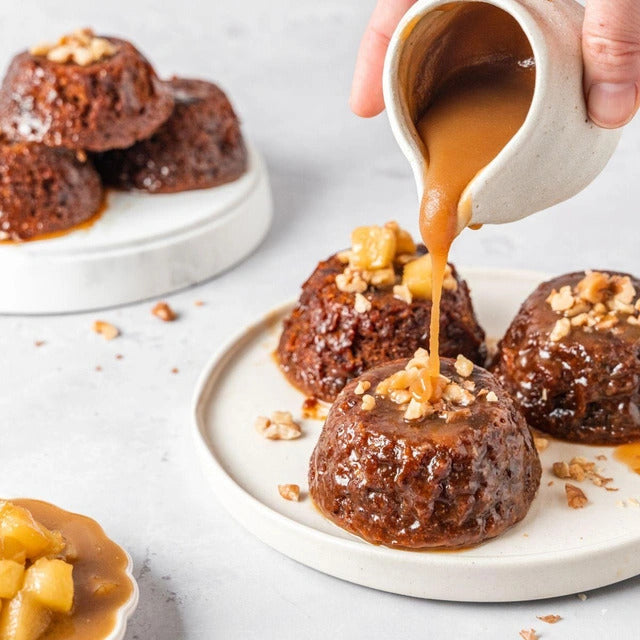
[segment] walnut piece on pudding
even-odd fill
[[[375,395],[388,400],[397,405],[404,413],[404,419],[409,422],[416,421],[435,414],[450,422],[466,415],[463,410],[478,400],[483,400],[490,403],[499,402],[495,392],[483,389],[474,394],[476,387],[474,382],[467,379],[473,374],[474,366],[472,362],[460,354],[454,363],[454,371],[460,379],[454,380],[441,374],[437,380],[432,379],[429,368],[429,351],[420,347],[406,366],[376,384]],[[353,392],[358,393],[361,381]],[[372,409],[376,404],[370,404]]]
[[[640,324],[640,318],[635,314],[640,308],[640,298],[634,301],[637,292],[629,276],[587,270],[584,277],[573,287],[566,285],[551,291],[546,301],[553,311],[563,316],[556,323],[549,337],[552,342],[558,342],[569,336],[573,328],[582,328],[587,331],[606,331],[612,329],[622,320],[630,324]]]
[[[65,63],[72,62],[81,66],[87,66],[106,58],[113,56],[118,50],[117,46],[105,38],[97,37],[91,29],[83,28],[63,36],[55,44],[41,43],[30,48],[29,52],[35,56],[43,56],[52,62]]]

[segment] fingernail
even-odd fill
[[[614,128],[626,124],[634,115],[637,105],[637,89],[635,84],[629,83],[620,84],[603,82],[594,84],[590,88],[588,95],[588,108],[590,117],[597,125],[607,128]]]

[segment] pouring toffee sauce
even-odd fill
[[[439,358],[440,303],[444,278],[450,247],[455,238],[469,223],[471,216],[471,201],[464,191],[476,174],[493,160],[524,123],[533,97],[535,78],[533,58],[514,57],[471,66],[456,73],[444,83],[416,124],[416,128],[424,146],[426,171],[424,192],[420,208],[420,227],[422,238],[432,257],[432,308],[430,334],[430,366],[431,390],[424,395],[438,396]],[[520,29],[514,20],[511,28]]]

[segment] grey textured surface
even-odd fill
[[[210,640],[214,638],[445,638],[517,638],[519,629],[534,627],[546,638],[634,638],[640,578],[594,592],[583,603],[574,596],[546,602],[485,606],[413,600],[356,587],[309,570],[277,554],[244,532],[214,501],[193,456],[189,408],[196,377],[212,352],[229,334],[295,293],[318,259],[345,244],[353,225],[396,218],[417,232],[416,199],[409,167],[395,145],[384,117],[365,122],[350,114],[346,102],[358,39],[373,2],[260,0],[203,2],[58,2],[27,0],[2,6],[0,27],[0,59],[4,65],[13,52],[77,26],[92,25],[99,31],[131,38],[161,71],[216,79],[230,94],[249,134],[263,151],[270,168],[276,204],[275,226],[257,253],[234,270],[199,287],[168,298],[182,318],[170,325],[151,316],[149,302],[98,314],[37,318],[0,317],[2,452],[0,495],[38,497],[95,517],[135,558],[142,600],[127,640]],[[637,271],[640,123],[629,125],[618,151],[604,173],[577,198],[517,224],[464,233],[455,246],[453,257],[459,264],[526,268],[559,272],[591,266]],[[122,337],[109,344],[89,330],[96,316],[114,322],[124,331]],[[534,617],[550,613],[563,615],[563,622],[549,627]]]

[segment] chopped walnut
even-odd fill
[[[459,354],[455,362],[454,366],[457,373],[462,377],[467,378],[472,374],[474,365],[472,361],[471,361],[461,354]]]
[[[394,286],[396,281],[396,275],[393,267],[386,268],[373,271],[369,271],[363,272],[363,278],[370,283],[373,287],[380,288],[388,288]]]
[[[578,487],[569,483],[565,483],[565,490],[568,504],[570,508],[577,509],[582,508],[588,503],[588,499],[582,490]]]
[[[404,415],[405,420],[413,421],[414,420],[418,420],[424,417],[427,413],[429,406],[427,403],[420,402],[412,398],[409,403]]]
[[[568,285],[560,288],[560,291],[553,290],[547,300],[551,307],[555,311],[565,311],[570,309],[573,307],[575,300],[573,296],[571,287]]]
[[[407,303],[407,304],[411,304],[413,300],[413,297],[410,290],[408,286],[404,284],[400,285],[395,285],[393,288],[393,294],[395,298],[403,301]]]
[[[472,393],[466,390],[461,386],[456,383],[449,383],[445,388],[443,392],[443,399],[454,404],[464,407],[468,406],[474,402],[475,398]]]
[[[548,614],[550,615],[538,616],[537,617],[538,619],[546,623],[551,624],[555,624],[561,620],[562,620],[561,616],[560,615],[552,614]]]
[[[539,640],[539,637],[536,632],[533,628],[528,629],[530,630],[522,629],[519,634],[522,639],[523,640]]]
[[[486,401],[489,402],[498,402],[498,398],[495,392],[493,391],[489,391],[486,395]]]
[[[567,318],[562,318],[557,320],[552,331],[550,335],[550,341],[557,342],[569,335],[571,328],[571,321]]]
[[[435,380],[431,377],[429,369],[429,353],[425,348],[419,348],[403,369],[396,371],[377,384],[375,391],[376,395],[384,397],[398,406],[404,413],[405,420],[412,421],[436,414],[438,418],[444,419],[449,422],[459,419],[465,414],[465,408],[477,400],[474,395],[475,385],[474,381],[460,378],[456,381],[448,378],[442,374]],[[460,363],[463,373],[467,373],[468,367],[463,357]]]
[[[372,307],[372,303],[361,293],[356,293],[355,295],[354,308],[356,312],[360,314],[364,314],[370,311]]]
[[[559,291],[553,290],[546,301],[555,312],[563,316],[556,323],[550,335],[552,341],[557,342],[570,333],[571,329],[580,327],[587,331],[608,331],[620,324],[621,316],[625,316],[628,324],[640,326],[640,319],[634,316],[640,302],[632,303],[636,295],[636,291],[629,276],[609,275],[605,273],[587,271],[584,278],[572,289],[569,285],[561,287]]]
[[[267,439],[274,440],[291,440],[299,438],[302,432],[299,424],[294,421],[291,413],[284,411],[274,411],[269,419],[264,416],[260,416],[256,419],[255,424],[257,431]]]
[[[362,277],[360,272],[347,267],[342,273],[337,275],[335,279],[336,286],[340,291],[348,293],[362,293],[367,290],[368,284]]]
[[[372,395],[368,394],[364,394],[362,397],[361,408],[365,411],[370,411],[374,409],[376,403],[375,399]]]
[[[570,462],[558,461],[553,464],[552,469],[555,476],[562,479],[570,479],[581,482],[588,478],[595,486],[602,487],[610,491],[616,491],[618,490],[607,485],[614,480],[611,478],[605,477],[596,471],[595,463],[590,461],[583,457],[578,456],[571,459]]]
[[[278,484],[278,489],[280,496],[286,500],[298,502],[300,498],[300,489],[299,485],[295,484]]]
[[[65,63],[72,62],[81,66],[87,66],[116,54],[119,48],[105,38],[96,37],[92,29],[79,29],[68,35],[63,36],[56,44],[41,43],[30,48],[30,53],[35,56],[44,56],[52,62]]]
[[[370,381],[364,380],[360,380],[357,384],[353,392],[357,395],[363,395],[366,391],[370,389],[371,385]]]
[[[534,444],[536,448],[537,451],[540,452],[545,451],[549,446],[549,441],[547,438],[541,437],[534,437]]]
[[[585,277],[577,284],[576,289],[578,296],[582,299],[593,304],[601,302],[609,285],[608,277],[604,273],[598,272],[587,271]]]
[[[152,309],[152,314],[164,321],[169,322],[174,321],[177,317],[177,315],[167,302],[161,301],[156,304]]]
[[[118,328],[111,324],[107,322],[100,320],[96,320],[92,327],[93,331],[103,336],[107,340],[111,340],[119,336],[120,332]]]
[[[571,478],[570,469],[569,464],[563,461],[558,462],[554,462],[552,468],[553,474],[557,477],[562,479],[566,479]]]

